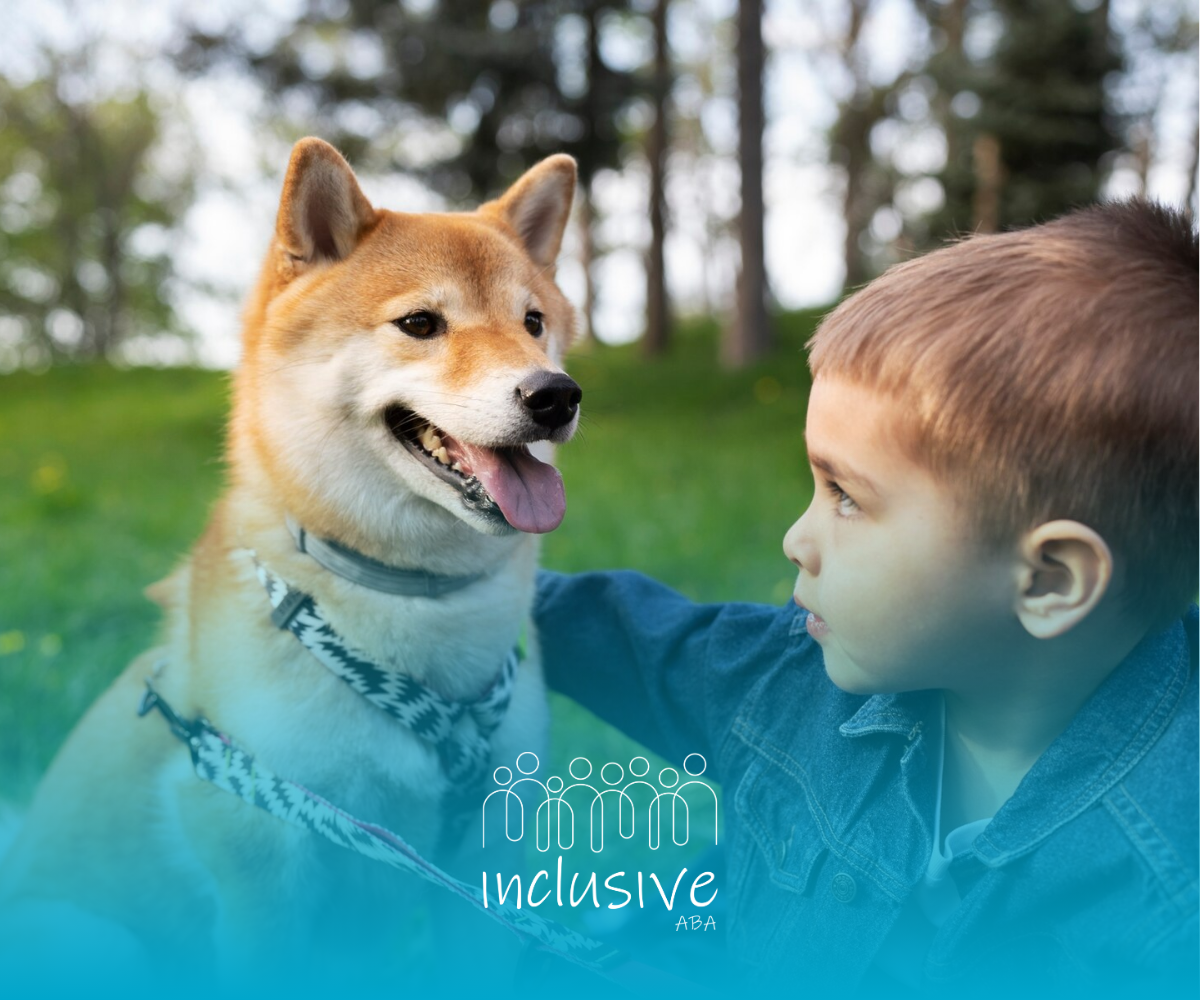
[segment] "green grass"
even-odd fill
[[[802,312],[778,319],[780,346],[766,362],[734,374],[714,366],[715,330],[707,324],[684,331],[672,356],[648,363],[634,345],[580,352],[571,360],[571,372],[584,389],[584,412],[578,436],[558,453],[568,491],[568,514],[563,526],[546,540],[545,564],[568,570],[629,566],[650,573],[699,600],[784,601],[790,593],[795,574],[780,552],[783,532],[806,506],[812,487],[801,440],[809,382],[801,348],[819,314]]]
[[[131,658],[149,644],[159,619],[158,609],[142,596],[142,588],[167,573],[198,533],[221,482],[220,452],[227,392],[225,375],[191,370],[115,370],[103,368],[65,368],[41,374],[19,373],[0,377],[0,799],[24,801],[58,745],[87,706]]]
[[[57,747],[87,706],[128,661],[151,642],[160,617],[141,589],[166,574],[198,535],[222,482],[222,433],[227,403],[227,376],[206,371],[63,368],[42,374],[20,373],[0,377],[0,801],[25,802]],[[779,318],[780,347],[771,359],[742,373],[726,374],[714,365],[715,329],[703,323],[682,330],[672,356],[648,363],[635,348],[584,347],[572,359],[570,369],[584,389],[584,420],[577,438],[558,452],[569,494],[566,521],[545,543],[543,564],[567,571],[625,566],[646,571],[697,599],[786,601],[794,576],[780,552],[781,534],[806,504],[812,490],[801,443],[808,384],[801,347],[818,314],[804,312]],[[627,761],[635,745],[570,702],[554,699],[554,756]]]

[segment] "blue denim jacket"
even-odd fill
[[[741,973],[773,988],[906,995],[895,981],[882,980],[872,961],[930,860],[937,777],[938,692],[860,697],[838,690],[824,673],[821,649],[806,633],[804,611],[749,604],[699,605],[636,573],[541,574],[535,615],[548,682],[644,744],[676,762],[693,751],[704,754],[725,792],[728,854],[728,948]],[[965,856],[956,857],[951,872],[963,901],[936,933],[923,961],[922,995],[1076,994],[1082,987],[1091,998],[1161,987],[1168,995],[1196,995],[1198,922],[1198,789],[1196,607],[1181,622],[1146,638],[1108,678],[1039,760]]]

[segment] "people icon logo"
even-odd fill
[[[658,787],[645,779],[651,769],[648,759],[638,756],[629,761],[628,773],[632,780],[625,784],[626,769],[616,762],[605,763],[598,774],[603,787],[597,789],[588,782],[594,770],[588,758],[575,757],[567,767],[573,783],[568,786],[561,777],[552,774],[543,782],[535,776],[541,764],[537,754],[528,751],[519,755],[514,764],[521,777],[516,778],[507,766],[497,767],[492,777],[498,787],[486,795],[482,807],[483,830],[481,846],[486,846],[489,801],[500,795],[504,800],[504,832],[509,841],[518,842],[525,836],[525,799],[536,799],[535,832],[537,850],[550,851],[552,827],[559,850],[570,850],[575,844],[576,805],[587,806],[590,848],[598,854],[604,848],[606,798],[616,800],[618,834],[626,840],[635,837],[638,808],[634,798],[644,802],[649,848],[656,851],[660,846],[663,804],[669,800],[672,843],[679,847],[688,845],[692,804],[704,808],[711,796],[714,846],[718,840],[718,802],[715,790],[700,778],[707,766],[704,756],[693,752],[682,763],[689,780],[680,783],[680,774],[672,767],[664,767],[657,776]],[[694,787],[691,804],[683,792]],[[574,793],[575,805],[567,799]]]

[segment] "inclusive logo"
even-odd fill
[[[718,798],[715,790],[701,778],[708,766],[702,754],[692,753],[682,762],[687,781],[672,767],[661,768],[654,783],[648,779],[651,764],[645,757],[633,757],[625,768],[615,762],[605,763],[598,772],[599,788],[591,783],[593,764],[585,757],[575,757],[568,766],[570,785],[559,775],[537,778],[541,760],[530,750],[515,758],[516,775],[508,766],[497,767],[492,776],[497,787],[486,795],[481,806],[482,846],[486,848],[489,807],[495,816],[499,811],[498,797],[503,800],[504,833],[509,842],[522,842],[526,832],[525,811],[527,803],[534,811],[535,845],[540,852],[549,851],[554,841],[559,850],[569,850],[575,846],[577,810],[587,815],[588,843],[594,853],[603,851],[606,808],[617,811],[616,829],[621,839],[632,839],[637,833],[639,815],[644,817],[648,847],[656,851],[662,844],[663,813],[667,810],[672,844],[682,847],[689,843],[693,808],[707,831],[707,808],[711,799],[713,844],[718,840]]]

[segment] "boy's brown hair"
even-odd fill
[[[1187,215],[1150,202],[1130,201],[1094,206],[1026,230],[971,238],[894,267],[837,307],[809,342],[812,373],[844,377],[895,397],[912,417],[901,433],[913,456],[954,487],[974,511],[985,539],[1004,544],[1040,523],[1059,518],[1075,519],[1099,532],[1113,551],[1122,603],[1153,624],[1176,612],[1195,595],[1198,536],[1198,242]]]

